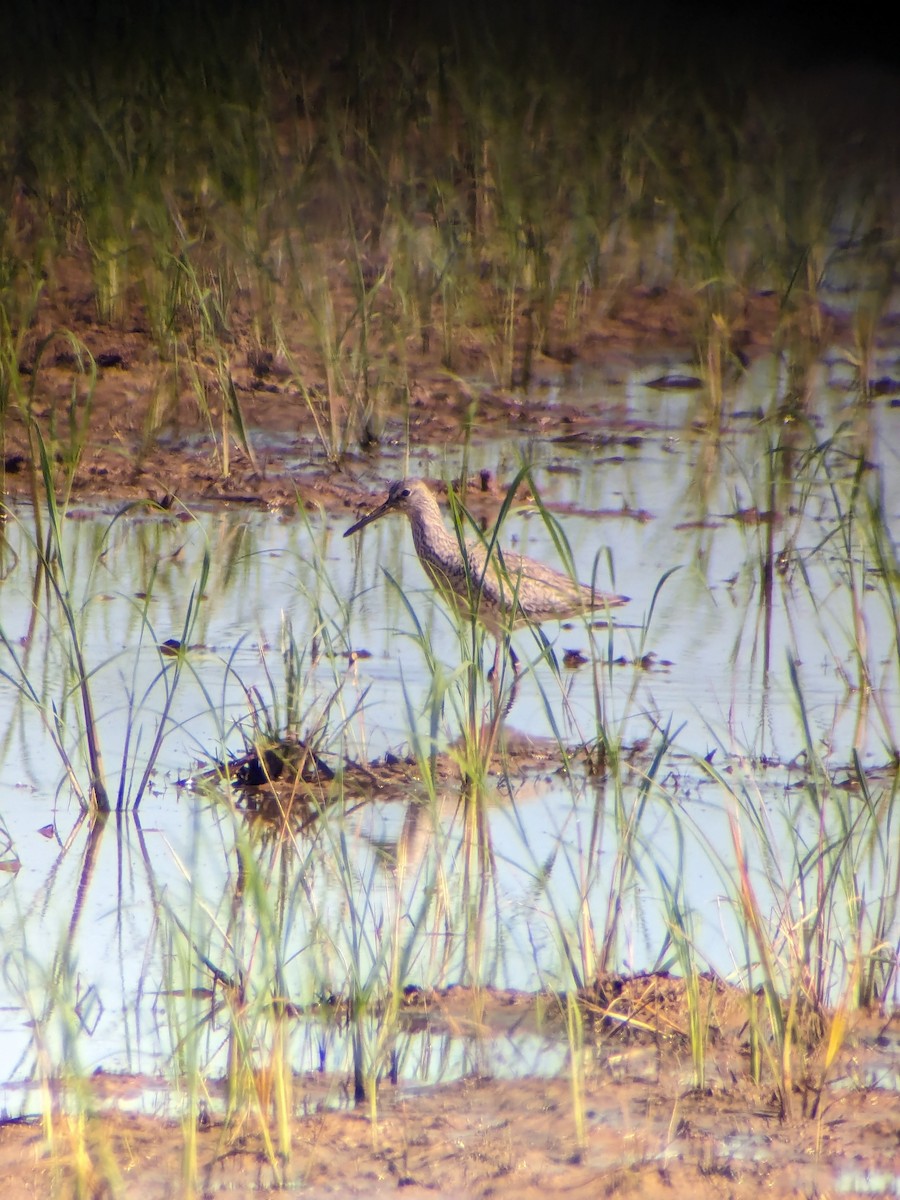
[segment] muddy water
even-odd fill
[[[424,746],[444,750],[460,737],[459,633],[426,584],[404,523],[383,521],[352,542],[340,537],[347,520],[240,512],[198,513],[192,521],[81,510],[66,522],[67,571],[86,650],[109,777],[133,798],[174,670],[156,647],[170,637],[187,642],[186,668],[166,717],[166,738],[139,815],[91,829],[80,817],[40,711],[6,679],[0,689],[0,819],[8,841],[0,904],[5,967],[0,985],[0,1044],[16,1085],[34,1073],[38,1043],[51,1062],[72,1054],[81,1068],[153,1073],[173,1062],[175,1009],[197,1062],[211,1075],[226,1070],[227,1045],[202,993],[210,974],[184,951],[194,944],[227,976],[247,970],[250,984],[274,970],[254,939],[265,919],[290,999],[301,1007],[384,978],[386,947],[402,947],[407,980],[426,987],[467,978],[499,986],[567,988],[595,964],[589,936],[564,949],[560,931],[607,927],[610,889],[622,888],[623,913],[609,965],[631,971],[653,966],[666,939],[665,887],[680,879],[699,958],[727,975],[740,966],[739,931],[729,901],[734,800],[702,767],[708,757],[738,793],[747,788],[767,814],[768,838],[746,844],[763,911],[776,913],[800,842],[815,843],[815,811],[801,802],[808,780],[804,721],[825,769],[846,775],[855,749],[875,791],[900,723],[896,626],[871,557],[843,553],[839,507],[856,464],[836,453],[823,471],[804,457],[850,420],[861,426],[852,443],[876,464],[886,522],[900,513],[897,411],[882,403],[863,414],[845,407],[840,363],[820,369],[830,406],[811,439],[759,424],[758,413],[774,386],[771,364],[749,376],[713,435],[694,389],[650,391],[641,375],[569,382],[569,400],[601,385],[614,415],[610,441],[556,434],[534,445],[487,443],[380,461],[370,475],[373,496],[393,477],[408,473],[446,477],[487,468],[503,480],[528,458],[545,503],[561,522],[579,575],[632,596],[613,631],[546,628],[556,662],[575,649],[598,666],[557,667],[526,630],[515,641],[524,669],[506,732],[558,747],[499,781],[488,806],[489,862],[468,844],[458,786],[326,813],[310,835],[287,840],[214,798],[175,786],[200,762],[240,750],[250,708],[283,721],[283,640],[291,632],[300,654],[302,729],[326,725],[320,751],[337,766]],[[65,686],[68,643],[43,596],[34,615],[33,515],[22,505],[7,525],[3,547],[2,628],[50,720],[53,703],[74,730],[74,696]],[[407,1080],[451,1079],[473,1070],[471,1046],[442,1034],[409,1032],[385,1049],[375,1019],[361,1035],[377,1070],[390,1059]],[[353,1051],[344,1027],[303,1023],[290,1048],[296,1069],[347,1072]],[[599,726],[626,748],[647,747],[616,780],[560,769],[559,749],[596,741]],[[485,1050],[478,1069],[527,1073],[562,1069],[561,1053],[539,1040]],[[527,554],[555,563],[554,537],[534,510],[511,513],[502,540]],[[621,821],[645,794],[636,841],[641,870],[618,875]],[[208,552],[211,565],[195,623],[185,634],[185,618]],[[864,874],[869,898],[891,891],[875,857]],[[642,792],[665,729],[676,737],[648,792]],[[448,688],[437,709],[423,638]],[[34,1094],[15,1088],[6,1108],[34,1108]],[[262,896],[248,895],[247,870],[267,882]],[[558,385],[551,380],[534,400],[552,404]],[[861,688],[860,646],[871,684]]]

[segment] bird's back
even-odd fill
[[[435,500],[425,488],[415,490],[408,510],[417,554],[432,583],[468,618],[476,617],[494,633],[507,632],[517,625],[564,619],[583,613],[621,605],[627,601],[625,597],[600,593],[561,572],[520,554],[503,552],[498,545],[478,540],[466,542],[464,553],[458,538],[446,530]]]
[[[565,574],[519,554],[503,552],[496,546],[489,548],[479,542],[468,542],[464,560],[458,545],[454,556],[446,556],[439,562],[422,556],[423,566],[436,587],[451,600],[466,618],[476,617],[495,633],[509,630],[518,625],[564,619],[594,610],[618,606],[626,601],[624,597],[605,595],[575,581]]]

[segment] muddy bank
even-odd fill
[[[554,389],[585,373],[600,372],[606,380],[622,379],[636,364],[658,364],[661,375],[674,358],[690,365],[705,337],[703,311],[696,296],[674,290],[636,286],[591,297],[576,325],[561,310],[543,352],[528,356],[529,376],[505,388],[492,383],[490,330],[469,332],[451,370],[414,338],[401,349],[396,386],[380,387],[380,399],[362,426],[346,404],[337,416],[350,422],[351,433],[339,462],[331,461],[320,433],[329,420],[324,369],[306,328],[296,328],[292,366],[274,354],[262,354],[254,343],[248,297],[238,304],[228,350],[228,368],[248,436],[246,445],[232,419],[223,423],[224,398],[213,362],[198,363],[207,409],[202,411],[197,398],[197,378],[176,363],[161,361],[139,305],[119,327],[95,321],[89,273],[80,261],[70,262],[50,297],[42,300],[19,367],[26,384],[35,388],[29,407],[56,463],[56,488],[78,500],[115,504],[122,502],[253,505],[291,511],[299,504],[349,512],[369,496],[354,480],[365,471],[398,475],[406,446],[440,446],[473,436],[574,438],[616,448],[645,431],[598,389],[596,399],[576,405],[559,398]],[[744,297],[726,356],[728,371],[740,371],[753,357],[770,349],[779,318],[776,299],[763,293]],[[28,497],[34,490],[34,452],[20,408],[11,404],[6,412],[3,485],[9,497]],[[373,362],[398,359],[397,349],[372,347]],[[839,322],[819,315],[829,338],[840,336]],[[694,388],[701,389],[702,363],[698,360],[690,372]],[[69,332],[80,341],[94,361],[75,353]]]
[[[201,1194],[251,1195],[267,1192],[279,1183],[311,1197],[370,1195],[493,1197],[542,1197],[548,1195],[751,1197],[764,1191],[774,1197],[896,1194],[900,1153],[900,1096],[896,1087],[900,1023],[869,1016],[857,1017],[841,1054],[825,1076],[819,1059],[796,1088],[797,1115],[779,1118],[769,1087],[750,1085],[736,993],[720,989],[722,1021],[710,1053],[707,1087],[691,1088],[691,1057],[684,1033],[683,989],[675,980],[645,978],[620,984],[630,1006],[642,995],[644,1022],[665,1020],[665,1032],[611,1030],[585,1043],[583,1080],[575,1089],[569,1079],[469,1079],[430,1088],[381,1085],[375,1106],[353,1107],[344,1081],[318,1076],[295,1079],[289,1157],[285,1163],[268,1153],[254,1104],[230,1127],[205,1115],[195,1132]],[[183,1194],[185,1131],[179,1123],[120,1113],[115,1106],[149,1081],[98,1075],[86,1082],[103,1114],[87,1122],[90,1193],[162,1199]],[[48,1195],[60,1183],[64,1195],[74,1183],[73,1154],[76,1130],[60,1120],[53,1152],[49,1152],[39,1124],[19,1123],[0,1126],[0,1168],[10,1200]],[[536,1019],[534,996],[450,989],[440,994],[411,997],[411,1006],[469,1039],[508,1036]],[[262,1075],[255,1081],[263,1111],[271,1102],[271,1084]],[[551,1005],[544,1005],[543,1028],[555,1023]],[[808,1106],[816,1091],[815,1116]]]

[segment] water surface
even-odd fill
[[[457,747],[465,725],[465,636],[434,595],[416,559],[405,520],[388,519],[345,542],[346,519],[242,511],[202,512],[187,520],[85,509],[65,521],[65,570],[87,661],[110,787],[132,802],[160,720],[166,736],[140,808],[99,825],[83,819],[47,730],[57,721],[77,772],[83,769],[68,637],[45,586],[35,593],[34,515],[25,504],[13,509],[2,540],[3,685],[0,689],[0,820],[7,844],[0,896],[4,964],[0,987],[0,1039],[12,1084],[32,1077],[44,1062],[73,1059],[81,1069],[157,1073],[189,1057],[212,1076],[227,1067],[222,981],[240,979],[257,998],[283,992],[296,1007],[383,984],[393,971],[421,987],[465,981],[564,990],[591,977],[607,930],[609,965],[628,970],[675,965],[671,925],[674,896],[700,961],[737,980],[749,965],[734,894],[737,819],[760,904],[775,930],[810,910],[798,866],[826,838],[842,837],[840,809],[860,833],[829,931],[836,959],[850,946],[854,888],[864,887],[870,910],[893,891],[892,776],[878,772],[896,754],[900,699],[896,614],[876,546],[900,514],[897,411],[885,403],[851,407],[836,365],[821,365],[822,413],[812,428],[761,420],[780,373],[768,362],[749,373],[716,426],[694,390],[653,392],[644,377],[569,380],[571,396],[617,409],[611,440],[494,441],[378,462],[367,475],[375,501],[393,476],[491,470],[502,480],[528,461],[545,506],[560,522],[579,577],[630,595],[612,630],[546,626],[549,651],[526,629],[515,635],[523,669],[506,732],[557,747],[554,755],[492,783],[478,827],[458,783],[344,806],[338,798],[304,833],[286,833],[236,810],[229,798],[176,787],[198,764],[241,751],[252,723],[285,725],[285,644],[293,638],[300,681],[299,724],[333,765]],[[405,1032],[388,1045],[376,1019],[361,1034],[372,1064],[394,1061],[407,1079],[451,1077],[472,1069],[470,1055]],[[290,1050],[296,1069],[348,1070],[353,1054],[347,1028],[316,1019],[295,1025]],[[533,506],[511,512],[501,539],[525,554],[559,564],[548,523]],[[565,751],[600,740],[621,749],[621,766],[601,775],[560,767]],[[166,705],[176,663],[157,649],[169,637],[188,643],[177,691]],[[560,382],[535,392],[534,403],[552,404]],[[577,670],[560,665],[569,649],[589,660]],[[523,1054],[521,1070],[535,1071],[541,1049]],[[868,772],[868,809],[859,799],[860,772]],[[264,1000],[258,1000],[258,1037],[266,1037]],[[34,1103],[10,1091],[6,1107]],[[14,684],[27,677],[33,700]]]

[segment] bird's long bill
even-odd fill
[[[357,532],[364,527],[389,512],[393,506],[389,498],[378,507],[358,521],[345,531],[343,536],[347,537]]]

